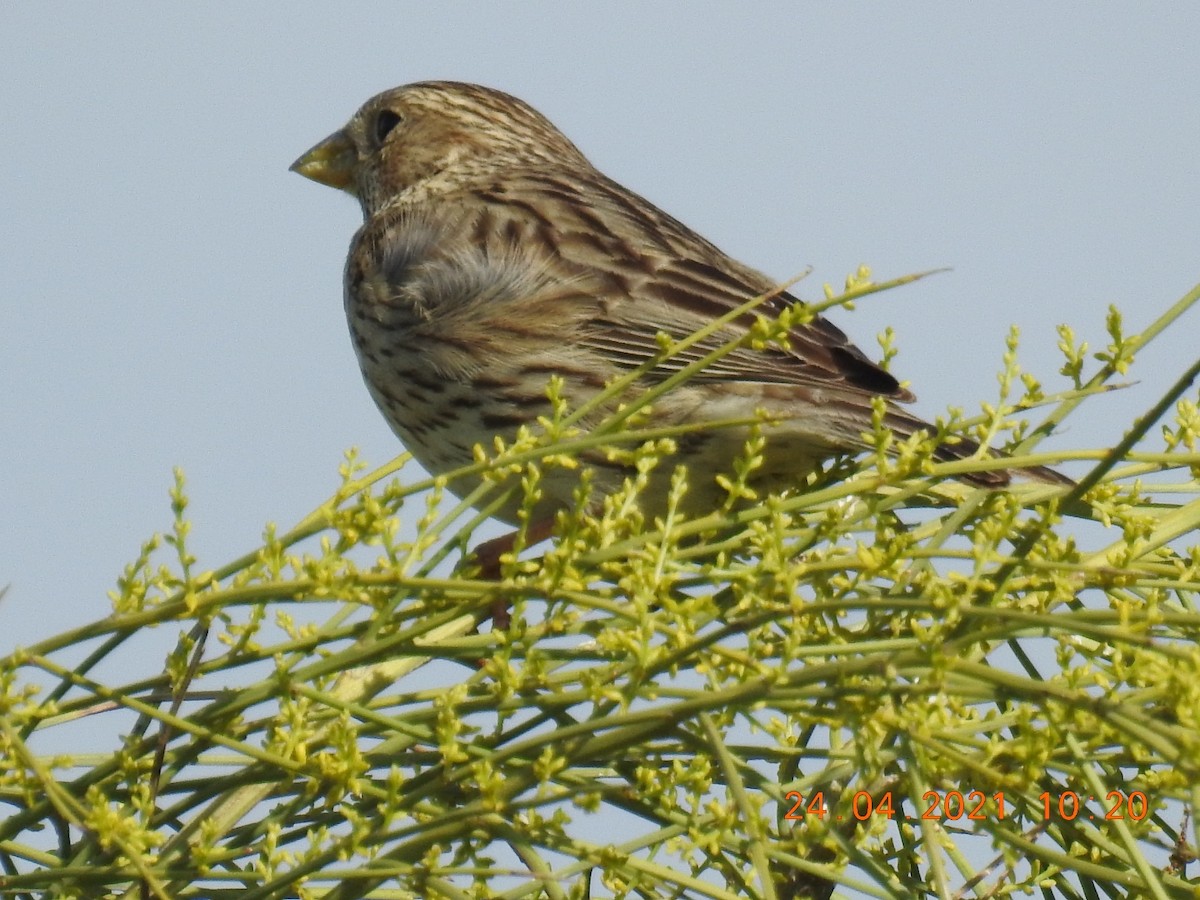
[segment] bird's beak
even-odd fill
[[[301,156],[290,166],[290,170],[314,181],[352,194],[356,193],[355,173],[357,166],[357,157],[352,143],[344,131],[338,131],[318,143]]]

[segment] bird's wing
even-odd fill
[[[764,275],[737,262],[673,217],[595,171],[587,178],[533,172],[509,190],[510,213],[516,211],[574,273],[588,272],[602,298],[589,320],[579,328],[579,342],[621,368],[633,368],[663,353],[657,336],[663,332],[678,341],[757,296],[770,295],[754,312],[738,317],[707,338],[661,362],[648,377],[652,380],[663,378],[733,340],[745,336],[758,314],[775,317],[798,301]],[[834,387],[909,403],[915,397],[853,344],[841,330],[820,316],[789,331],[787,346],[764,349],[738,347],[697,375],[699,381],[740,381]],[[540,212],[536,224],[527,218]]]

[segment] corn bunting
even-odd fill
[[[292,170],[357,197],[366,220],[351,242],[345,273],[345,306],[353,341],[369,391],[394,431],[428,472],[439,473],[471,463],[475,444],[487,445],[550,412],[546,389],[550,376],[561,376],[569,403],[582,404],[618,376],[662,354],[659,333],[682,339],[753,297],[777,291],[775,281],[732,258],[683,224],[598,171],[560,131],[526,103],[497,90],[455,82],[423,82],[389,90],[369,100],[342,128],[299,157]],[[665,426],[752,418],[758,409],[768,414],[764,460],[755,477],[768,484],[793,482],[830,455],[864,449],[872,424],[872,398],[886,399],[885,423],[901,438],[932,427],[899,407],[915,397],[823,317],[791,330],[787,347],[738,348],[655,402],[654,422]],[[745,427],[707,429],[688,434],[679,441],[677,460],[690,470],[689,509],[710,509],[724,495],[714,479],[745,446]],[[746,332],[754,318],[747,314],[681,354],[660,362],[641,379],[643,386],[660,382],[681,367]],[[546,476],[543,513],[571,503],[575,478],[565,471]],[[601,492],[619,486],[629,472],[607,456],[589,457]],[[938,447],[936,458],[949,461],[981,452],[977,444],[961,439]],[[974,485],[1007,485],[1010,472],[993,467],[962,476]],[[797,300],[780,292],[759,309],[776,314]],[[1071,483],[1047,468],[1030,468],[1023,475],[1052,483]],[[665,475],[647,491],[646,503],[661,504],[666,494]],[[516,506],[498,512],[511,522]]]

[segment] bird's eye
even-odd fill
[[[402,122],[402,116],[392,110],[386,109],[380,112],[375,121],[375,138],[378,143],[382,143],[396,126]]]

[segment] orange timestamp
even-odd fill
[[[1040,813],[1042,821],[1052,820],[1069,821],[1081,818],[1092,820],[1143,820],[1149,813],[1149,801],[1143,792],[1109,791],[1105,796],[1102,814],[1089,813],[1086,804],[1096,800],[1093,796],[1083,797],[1074,791],[1065,790],[1056,793],[1044,792],[1036,798],[1038,803],[1028,810],[1035,816]],[[949,821],[994,819],[1003,820],[1014,810],[1003,792],[988,794],[981,791],[945,791],[929,790],[922,795],[923,809],[917,817],[923,820]],[[890,790],[876,796],[867,791],[857,791],[851,797],[847,814],[860,821],[865,821],[873,816],[908,818]],[[789,807],[784,814],[784,820],[797,820],[808,817],[844,819],[845,815],[830,812],[823,790],[809,795],[790,790],[784,798]]]

